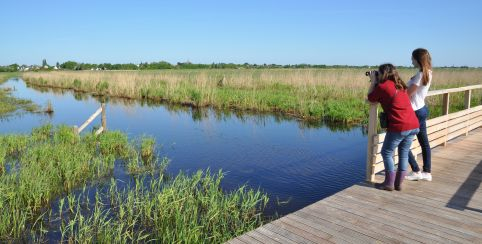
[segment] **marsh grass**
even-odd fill
[[[0,88],[0,118],[4,118],[9,116],[13,114],[17,111],[21,111],[34,112],[40,108],[30,100],[16,98],[11,95],[12,89],[10,88]],[[18,75],[18,73],[0,73],[0,84],[4,83],[5,81]]]
[[[261,225],[262,219],[260,214],[269,199],[258,190],[251,190],[243,186],[231,192],[225,192],[220,188],[223,172],[211,173],[210,169],[190,175],[182,173],[174,177],[165,175],[164,170],[167,165],[167,159],[157,160],[153,138],[147,136],[140,139],[138,146],[129,141],[124,134],[114,131],[108,131],[98,136],[88,133],[79,138],[69,126],[58,126],[46,125],[35,129],[28,135],[0,135],[0,233],[0,242],[77,242],[126,243],[142,241],[153,241],[167,243],[176,243],[223,242]],[[114,178],[104,183],[112,174],[115,165],[132,165],[133,160],[138,163],[136,174],[132,175],[127,186]]]
[[[353,123],[365,121],[368,113],[368,106],[365,102],[366,93],[368,88],[368,81],[364,74],[365,69],[347,68],[345,69],[269,69],[255,70],[251,69],[239,70],[173,70],[151,71],[91,71],[29,72],[22,75],[28,83],[34,85],[74,89],[80,91],[125,98],[146,99],[195,106],[211,106],[217,108],[228,109],[251,110],[265,112],[279,112],[307,120],[320,119]],[[434,69],[434,81],[431,90],[449,87],[456,87],[481,83],[482,69]],[[407,80],[416,73],[416,69],[399,69],[403,79]]]

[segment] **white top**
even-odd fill
[[[411,104],[414,111],[418,110],[424,107],[425,106],[425,102],[424,100],[427,95],[429,88],[431,84],[432,76],[432,72],[433,71],[429,70],[429,81],[426,86],[423,85],[422,80],[423,73],[420,71],[408,81],[408,87],[409,87],[414,84],[418,86],[417,89],[410,97]]]

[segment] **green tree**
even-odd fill
[[[78,63],[73,61],[68,61],[63,63],[59,66],[63,69],[71,70],[75,70],[78,65]]]

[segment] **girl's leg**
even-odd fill
[[[388,132],[387,133],[383,144],[381,153],[383,158],[385,169],[385,179],[383,183],[379,184],[375,184],[375,187],[379,189],[391,191],[394,189],[395,175],[394,163],[393,158],[393,153],[395,149],[403,138],[400,133]]]
[[[416,160],[415,157],[411,151],[410,149],[408,157],[408,162],[413,172],[419,172],[420,170],[420,169]]]
[[[396,174],[395,182],[394,183],[394,187],[395,189],[400,191],[402,189],[401,186],[406,175],[407,175],[408,159],[408,153],[409,155],[411,145],[414,137],[419,131],[419,129],[415,129],[413,130],[405,131],[400,134],[405,137],[401,140],[401,141],[398,147],[398,154],[399,159],[398,170]]]
[[[417,117],[419,118],[420,127],[420,131],[417,135],[417,138],[420,144],[422,150],[423,164],[423,171],[429,173],[431,172],[431,150],[428,137],[427,135],[426,120],[428,116],[429,112],[427,106],[426,106],[421,109],[419,113],[417,113]]]
[[[405,171],[407,170],[408,162],[408,156],[412,142],[414,137],[419,131],[419,129],[415,129],[413,130],[405,131],[400,134],[403,136],[398,146],[398,155],[399,159],[398,170],[401,171]]]
[[[390,172],[395,171],[393,158],[393,154],[395,149],[400,143],[404,138],[399,132],[387,132],[384,140],[381,152],[384,164],[386,170]]]

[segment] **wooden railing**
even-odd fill
[[[100,114],[102,114],[101,119],[101,126],[95,133],[95,135],[97,135],[107,130],[106,123],[106,118],[105,105],[106,104],[102,103],[100,108],[85,121],[80,127],[74,126],[74,132],[78,134],[79,134]]]
[[[440,145],[444,145],[450,140],[461,135],[467,135],[469,131],[482,126],[482,104],[471,108],[470,103],[472,94],[472,90],[481,89],[482,85],[471,86],[449,89],[430,91],[427,96],[443,95],[442,108],[442,116],[440,116],[426,121],[428,138],[432,148]],[[383,160],[381,154],[381,150],[386,133],[378,134],[377,130],[378,126],[377,116],[378,114],[378,104],[370,104],[368,131],[368,139],[366,165],[366,180],[370,182],[374,181],[376,173],[384,170]],[[457,92],[465,92],[464,104],[466,109],[450,114],[449,112],[450,98],[450,94]],[[421,149],[416,137],[411,146],[412,153],[416,156],[421,153]],[[396,164],[398,161],[398,152],[396,151],[394,156]]]

